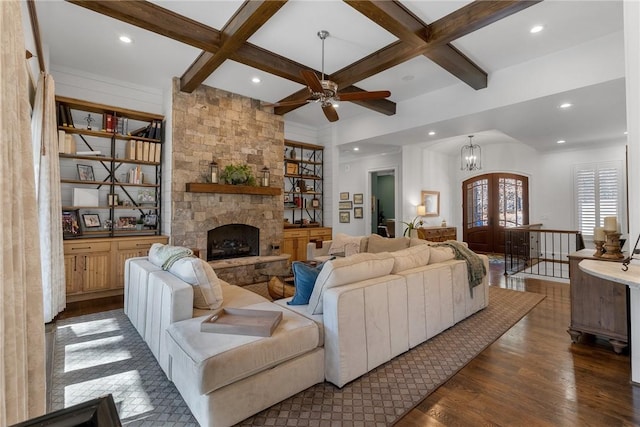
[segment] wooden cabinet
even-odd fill
[[[156,242],[166,244],[168,240],[166,236],[139,236],[140,237],[104,238],[84,239],[64,242],[64,262],[65,268],[67,301],[70,302],[122,294],[124,285],[124,263],[126,259],[139,256],[146,256],[151,245]]]
[[[628,302],[627,287],[622,284],[592,276],[582,271],[578,265],[583,259],[596,259],[605,261],[603,258],[593,258],[594,249],[583,249],[569,255],[569,263],[571,306],[571,323],[568,330],[573,342],[578,342],[583,334],[588,334],[608,339],[616,353],[620,353],[628,344]]]
[[[332,229],[325,227],[317,227],[315,228],[292,228],[284,230],[284,236],[282,248],[282,252],[291,256],[289,261],[305,261],[307,244],[311,242],[323,241],[332,239]]]
[[[163,116],[58,96],[56,102],[58,117],[58,128],[61,196],[64,238],[88,238],[140,235],[161,235],[160,221],[161,167]]]
[[[434,242],[443,242],[447,240],[457,240],[457,231],[456,227],[422,227],[417,229],[418,233],[418,237],[422,239]]]

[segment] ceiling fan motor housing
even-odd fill
[[[337,96],[338,86],[335,82],[328,80],[320,80],[321,84],[324,90],[324,96],[327,97],[331,98]]]

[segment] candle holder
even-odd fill
[[[596,250],[594,254],[593,253],[593,257],[596,257],[601,258],[605,251],[604,246],[605,241],[601,240],[594,240],[594,243],[596,247]]]
[[[605,252],[603,253],[601,257],[607,259],[623,259],[624,257],[621,250],[620,239],[621,233],[613,231],[605,231],[606,237],[606,241],[604,245]]]

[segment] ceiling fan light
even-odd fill
[[[332,105],[335,108],[339,108],[340,104],[338,102],[334,101],[333,100]]]

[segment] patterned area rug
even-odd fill
[[[273,425],[312,426],[390,425],[411,409],[464,366],[523,317],[543,299],[544,295],[491,287],[489,307],[433,338],[339,389],[328,383],[318,384],[242,422],[241,426]],[[167,380],[151,353],[121,309],[68,319],[58,322],[56,335],[52,395],[52,410],[70,406],[112,392],[124,425],[139,426],[197,426],[197,423],[172,383]]]

